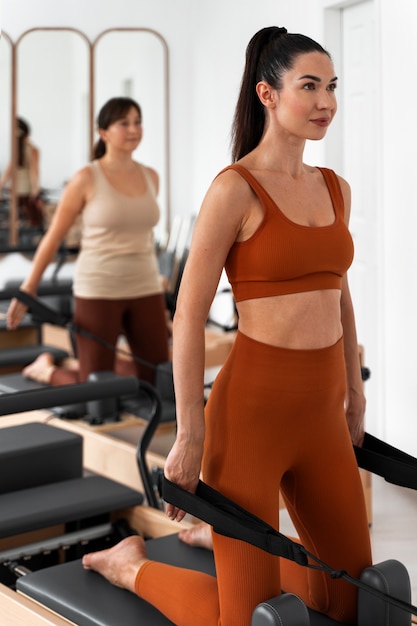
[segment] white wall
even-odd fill
[[[105,28],[124,26],[148,27],[157,30],[167,40],[170,56],[171,86],[171,204],[173,213],[196,213],[207,187],[214,176],[229,160],[229,133],[244,60],[245,47],[251,35],[261,27],[274,24],[286,26],[289,30],[303,32],[323,41],[323,0],[259,0],[255,3],[250,0],[147,0],[3,0],[3,27],[14,40],[27,29],[36,26],[70,26],[80,29],[92,39]],[[413,0],[374,0],[377,7],[381,83],[379,87],[382,98],[382,117],[379,121],[383,154],[374,156],[381,162],[381,184],[377,194],[383,217],[383,242],[380,262],[383,267],[380,305],[383,309],[384,329],[383,338],[385,359],[383,364],[384,392],[380,400],[384,408],[382,431],[391,443],[417,455],[417,421],[415,417],[415,368],[413,356],[417,346],[417,335],[414,310],[416,305],[415,286],[417,215],[415,196],[416,162],[414,150],[417,140],[414,69],[414,61],[417,57],[417,3]],[[308,162],[325,164],[323,143],[308,148]],[[340,0],[340,6],[349,4],[349,0]]]
[[[193,124],[192,151],[194,162],[194,174],[192,203],[195,208],[202,200],[202,194],[218,171],[230,162],[230,130],[244,65],[246,47],[252,35],[262,27],[274,25],[284,26],[290,31],[303,33],[321,40],[323,29],[322,19],[316,8],[316,0],[293,0],[289,2],[282,0],[261,0],[255,3],[250,0],[211,0],[192,2],[194,27],[190,41],[193,65]]]
[[[89,158],[88,135],[86,128],[88,113],[87,106],[80,112],[81,104],[85,105],[89,86],[89,50],[83,38],[67,32],[34,32],[19,44],[17,88],[18,98],[17,114],[29,123],[31,130],[31,141],[40,148],[40,176],[41,186],[47,189],[61,188],[72,174],[84,165]],[[44,137],[48,137],[46,151],[43,142]],[[51,55],[51,49],[57,52]]]
[[[417,55],[417,3],[412,0],[380,0],[380,11],[381,17],[380,32],[382,116],[380,129],[383,137],[381,207],[384,218],[384,243],[383,247],[384,285],[383,303],[385,315],[385,377],[386,439],[415,455],[417,451],[417,407],[416,400],[417,388],[415,355],[417,348],[416,308],[417,304],[416,288],[417,282],[417,203],[416,196],[417,162],[415,151],[417,142],[416,105],[417,88],[412,74],[412,68]]]

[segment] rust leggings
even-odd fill
[[[81,328],[92,333],[109,344],[115,346],[120,333],[123,331],[133,354],[154,365],[168,361],[168,336],[165,315],[164,295],[159,294],[138,298],[118,300],[75,298],[75,307],[74,322]],[[91,372],[116,370],[118,373],[135,374],[140,378],[152,383],[154,379],[154,369],[136,362],[131,370],[121,371],[120,361],[116,361],[115,351],[92,339],[78,333],[76,336],[79,370],[72,371],[64,368],[56,368],[52,374],[51,385],[62,385],[86,381]]]
[[[361,483],[344,414],[345,376],[343,340],[328,348],[313,350],[289,350],[263,344],[238,333],[234,346],[212,389],[206,411],[206,445],[203,463],[203,477],[206,482],[276,528],[279,523],[279,491],[280,487],[303,546],[336,569],[345,569],[356,578],[372,562],[367,517]],[[356,623],[356,590],[352,585],[268,554],[243,542],[213,534],[217,578],[149,561],[139,572],[136,581],[136,593],[153,604],[178,626],[250,626],[252,612],[257,604],[280,593],[281,589],[298,594],[308,606],[344,623]]]

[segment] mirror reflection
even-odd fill
[[[159,175],[160,185],[158,200],[161,211],[161,218],[156,230],[156,240],[164,240],[169,229],[168,172],[168,134],[167,117],[168,103],[167,80],[167,51],[165,42],[154,32],[143,29],[112,29],[102,34],[96,41],[94,48],[94,121],[103,104],[112,97],[125,96],[133,98],[141,107],[143,119],[143,138],[138,148],[133,154],[134,159],[156,170]],[[95,140],[99,137],[95,135]]]
[[[89,44],[81,33],[67,29],[35,29],[24,34],[17,45],[17,115],[27,123],[30,128],[30,142],[38,150],[39,164],[39,185],[41,189],[41,199],[45,208],[45,221],[48,221],[67,181],[76,171],[88,161],[90,155],[89,128],[89,110],[90,88],[89,63]],[[36,237],[31,220],[19,210],[19,242],[30,244]]]
[[[169,139],[168,116],[169,104],[168,81],[168,50],[165,40],[154,30],[133,28],[110,29],[101,33],[93,44],[81,31],[70,28],[38,27],[25,32],[16,43],[3,32],[0,41],[0,177],[5,174],[8,164],[12,166],[11,173],[0,194],[0,249],[6,250],[8,246],[34,247],[48,224],[66,183],[75,172],[91,160],[91,148],[98,136],[95,130],[95,119],[100,108],[109,98],[119,95],[130,96],[141,104],[144,121],[144,138],[133,158],[157,170],[160,178],[159,202],[161,219],[156,232],[156,239],[163,244],[170,229],[169,184]],[[42,229],[33,226],[18,206],[18,134],[15,129],[16,143],[12,146],[12,125],[16,128],[19,117],[29,126],[30,132],[28,140],[38,151],[40,199],[43,215]],[[74,233],[71,242],[71,247],[80,234]]]
[[[12,47],[10,39],[6,33],[2,32],[0,39],[0,99],[1,103],[0,112],[0,176],[4,175],[11,158],[11,135],[10,122],[12,114]],[[0,247],[7,246],[9,239],[9,223],[10,199],[9,189],[6,187],[1,190],[0,199]]]
[[[109,98],[119,95],[130,96],[141,104],[144,120],[144,137],[134,158],[155,169],[160,176],[159,204],[162,216],[155,237],[163,244],[170,230],[169,182],[168,71],[168,49],[165,40],[154,30],[138,28],[109,29],[100,34],[92,44],[81,31],[70,28],[38,27],[25,32],[16,43],[3,32],[0,41],[0,177],[5,175],[8,164],[12,166],[11,173],[0,192],[0,251],[11,245],[34,247],[42,232],[35,232],[18,205],[18,134],[15,129],[16,142],[12,147],[12,125],[16,128],[20,117],[30,128],[29,142],[38,149],[40,198],[44,218],[43,229],[47,227],[65,184],[75,172],[91,159],[91,147],[98,137],[94,130],[96,117],[100,108]]]

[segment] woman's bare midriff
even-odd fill
[[[340,305],[341,291],[337,289],[331,289],[276,296],[242,301],[237,304],[239,319],[239,330],[244,334],[260,342],[279,347],[291,349],[318,349],[328,347],[335,344],[342,337],[341,310]]]

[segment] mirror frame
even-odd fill
[[[161,42],[163,51],[164,71],[163,79],[165,91],[164,122],[166,128],[164,145],[165,151],[165,186],[166,190],[165,197],[165,226],[168,234],[171,227],[170,185],[170,130],[169,109],[170,105],[169,62],[169,54],[167,42],[160,33],[152,29],[139,27],[119,28],[110,28],[103,31],[92,41],[79,29],[68,27],[39,26],[27,30],[21,34],[15,42],[3,30],[1,36],[7,40],[11,47],[11,115],[10,124],[12,172],[11,176],[10,199],[9,244],[12,248],[18,245],[18,230],[16,188],[17,147],[15,139],[14,122],[17,116],[18,46],[23,38],[34,31],[50,31],[55,32],[60,31],[73,32],[82,37],[88,46],[89,66],[88,70],[89,80],[89,103],[88,136],[87,145],[91,154],[94,143],[95,121],[94,117],[95,105],[94,83],[95,75],[95,65],[94,54],[97,43],[104,35],[114,32],[146,32],[152,34]]]
[[[17,160],[17,149],[15,140],[14,123],[16,107],[16,50],[15,45],[12,39],[5,31],[1,31],[1,38],[4,38],[10,46],[11,62],[11,77],[10,112],[10,155],[10,161],[12,164],[12,168],[10,192],[9,227],[9,242],[12,246],[17,238],[17,203],[15,199],[15,169],[14,165]]]

